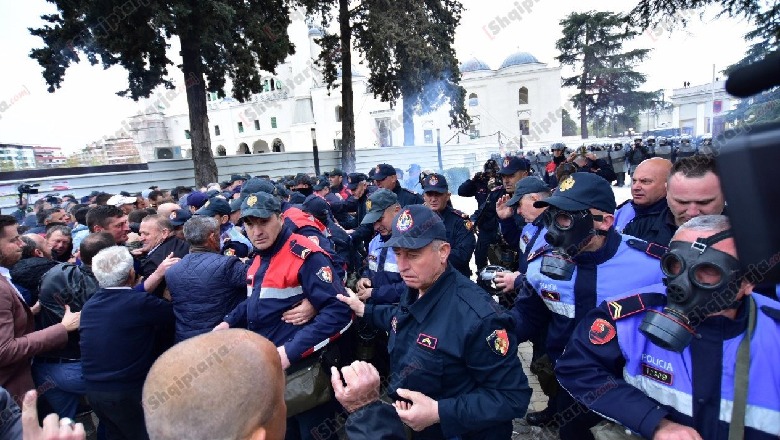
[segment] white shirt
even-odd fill
[[[6,278],[6,279],[11,286],[22,301],[23,302],[25,302],[24,298],[13,283],[12,280],[9,269],[3,266],[0,266],[0,275],[1,275]]]

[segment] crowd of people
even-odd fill
[[[457,188],[457,195],[476,198],[478,210],[466,214],[454,208],[446,175],[410,167],[407,179],[391,164],[379,164],[364,175],[335,169],[323,176],[231,176],[230,181],[199,188],[147,189],[137,193],[106,194],[96,191],[82,198],[46,196],[0,219],[0,397],[6,418],[0,438],[34,438],[84,438],[85,429],[72,421],[90,410],[99,419],[98,439],[406,439],[512,439],[515,419],[556,431],[561,439],[588,439],[608,430],[657,439],[776,438],[780,433],[780,373],[770,367],[780,345],[780,309],[775,285],[763,283],[762,274],[741,271],[713,156],[696,154],[667,157],[638,140],[625,170],[585,148],[567,152],[564,144],[552,144],[549,162],[540,167],[523,154],[493,158]],[[549,398],[546,410],[527,413],[532,392],[518,354],[519,343],[533,342],[533,371]],[[632,198],[618,206],[611,186],[630,177]]]

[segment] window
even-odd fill
[[[336,122],[341,122],[343,118],[343,107],[339,105],[335,107],[335,114]]]
[[[259,131],[260,129],[260,121],[256,119],[255,121],[254,119],[254,127],[256,131]]]
[[[185,138],[187,139],[191,139],[190,130],[184,130]]]
[[[269,80],[265,79],[263,83],[263,91],[266,92],[270,91],[271,90]]]
[[[471,93],[468,98],[468,105],[472,107],[475,107],[479,105],[479,101],[478,96],[476,93]]]
[[[277,118],[275,117],[271,117],[271,127],[273,128],[277,128]]]
[[[526,136],[530,135],[530,121],[526,119],[524,119],[519,121],[519,130],[521,135],[525,135]]]
[[[244,131],[243,122],[239,122],[237,123],[238,127],[238,131],[239,133],[243,133]]]
[[[433,144],[433,130],[427,129],[429,130],[424,130],[424,143],[429,144]]]
[[[215,124],[214,129],[215,136],[220,136],[221,134],[220,128],[217,124],[216,126]]]
[[[525,104],[529,104],[529,93],[527,88],[522,86],[519,90],[519,104],[523,105]]]
[[[474,139],[479,138],[480,134],[479,128],[479,124],[471,124],[469,127],[469,135],[471,139]]]

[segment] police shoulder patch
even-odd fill
[[[595,345],[603,345],[611,341],[616,335],[616,331],[613,325],[606,320],[598,317],[592,324],[589,330],[589,341]]]
[[[323,281],[324,282],[328,283],[332,283],[333,282],[333,278],[332,269],[328,266],[322,266],[317,272],[317,277]]]
[[[509,351],[509,347],[510,343],[507,331],[504,329],[500,329],[492,332],[486,339],[488,345],[493,352],[501,356],[506,356]]]
[[[295,255],[304,260],[311,254],[312,250],[304,244],[299,243],[298,240],[291,240],[290,245],[290,251]]]
[[[313,236],[307,236],[307,238],[311,240],[311,241],[317,245],[319,245],[319,238],[317,236],[311,235]]]
[[[626,240],[626,245],[636,250],[643,252],[652,257],[660,260],[668,251],[668,248],[654,243],[634,238],[629,238],[631,239]]]

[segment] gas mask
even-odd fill
[[[660,312],[649,310],[638,329],[657,346],[680,353],[689,345],[697,327],[708,315],[739,306],[736,299],[741,279],[740,263],[737,259],[726,253],[712,248],[714,244],[725,239],[732,237],[732,232],[727,230],[706,238],[699,238],[695,243],[672,241],[669,252],[661,258],[661,267],[665,277],[664,282],[666,286],[667,306]]]
[[[543,255],[540,272],[552,279],[566,281],[572,278],[576,264],[573,260],[590,241],[592,237],[604,234],[594,228],[593,221],[603,221],[603,216],[591,214],[589,210],[585,210],[572,212],[563,210],[550,206],[545,213],[544,221],[547,228],[544,238],[547,243],[553,247],[552,253]]]

